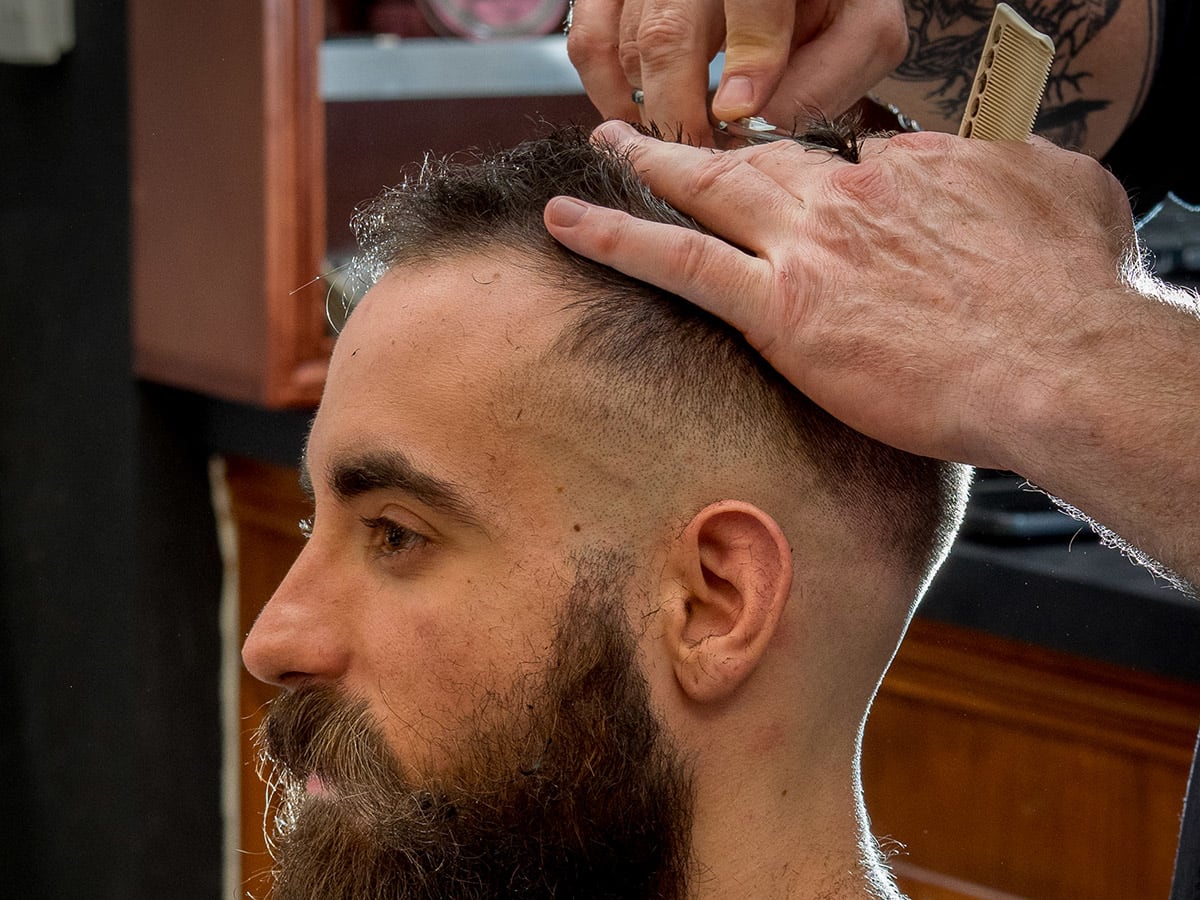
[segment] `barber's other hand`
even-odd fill
[[[806,110],[818,109],[832,118],[849,108],[898,65],[907,50],[908,36],[902,0],[576,0],[567,50],[593,103],[605,117],[653,123],[673,135],[678,128],[689,142],[711,145],[713,139],[708,111],[708,64],[724,44],[726,55],[720,86],[713,101],[713,118],[724,121],[759,114],[778,125],[789,126]],[[630,99],[634,87],[644,90],[644,103],[639,107]]]
[[[1079,376],[1104,337],[1132,322],[1118,273],[1122,254],[1134,238],[1128,204],[1121,186],[1096,161],[1043,142],[1001,145],[927,132],[866,141],[858,164],[784,141],[724,153],[654,141],[619,123],[606,123],[599,135],[632,152],[633,163],[652,189],[721,237],[646,222],[605,209],[555,199],[547,209],[547,225],[558,240],[576,251],[690,299],[734,325],[788,379],[836,416],[871,436],[914,453],[1021,471],[1031,418],[1053,407],[1058,378]],[[1115,366],[1126,350],[1105,348]]]

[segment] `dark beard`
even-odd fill
[[[687,893],[692,799],[691,778],[650,707],[649,688],[639,667],[623,601],[624,571],[611,555],[596,554],[581,562],[559,624],[550,659],[540,684],[519,681],[509,694],[484,705],[493,711],[485,723],[482,713],[450,755],[457,761],[450,771],[415,779],[404,774],[363,704],[351,704],[334,687],[313,687],[282,696],[272,704],[260,735],[277,803],[273,841],[276,862],[274,900],[301,898],[464,898],[533,897],[683,900]],[[304,793],[307,778],[315,774],[329,793],[316,796]],[[496,709],[505,711],[503,723],[494,723]]]

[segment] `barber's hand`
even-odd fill
[[[1093,159],[1042,141],[993,143],[928,132],[866,141],[859,165],[783,141],[725,153],[656,142],[619,123],[606,123],[599,135],[624,147],[651,188],[721,237],[648,222],[560,197],[548,204],[545,221],[555,237],[572,249],[694,301],[737,327],[777,370],[829,412],[868,435],[914,453],[1018,472],[1106,526],[1198,587],[1200,580],[1200,407],[1195,394],[1200,362],[1200,299],[1152,278],[1127,251],[1135,243],[1129,205],[1120,184]]]
[[[713,101],[713,117],[723,121],[758,114],[785,128],[814,108],[833,118],[857,102],[903,59],[908,42],[903,2],[895,0],[575,0],[567,50],[592,101],[605,117],[654,123],[672,135],[679,127],[689,142],[713,144],[707,97],[709,63],[724,44],[726,55],[720,86]],[[632,88],[644,90],[644,102],[640,107],[631,100]]]
[[[737,327],[777,370],[831,413],[877,439],[912,452],[999,468],[1015,468],[1027,440],[1023,427],[1063,373],[1101,332],[1128,325],[1129,309],[1103,297],[1124,292],[1118,274],[1122,253],[1134,238],[1128,204],[1120,185],[1095,161],[1042,142],[1000,145],[927,132],[866,141],[859,164],[783,141],[725,153],[659,142],[618,123],[607,123],[598,134],[628,151],[649,187],[721,237],[646,222],[602,208],[579,206],[556,198],[546,210],[551,233],[569,248],[694,301]]]

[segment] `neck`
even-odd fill
[[[853,752],[839,742],[838,750],[826,746],[818,759],[799,755],[796,762],[785,767],[769,766],[766,760],[725,768],[719,781],[706,781],[698,771],[693,846],[697,869],[691,893],[692,900],[731,900],[750,896],[760,900],[902,900],[879,860],[863,806],[856,739]],[[741,779],[730,778],[731,771],[741,775]],[[776,777],[762,777],[769,769]]]

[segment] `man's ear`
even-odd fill
[[[791,591],[793,571],[791,549],[779,525],[772,517],[752,504],[738,501],[719,501],[700,510],[673,544],[663,584],[672,596],[664,597],[665,639],[679,685],[696,702],[713,702],[731,695],[757,667],[776,632]]]

